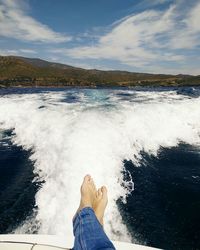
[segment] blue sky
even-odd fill
[[[15,55],[38,58],[54,61],[85,68],[109,69],[119,69],[137,72],[166,73],[177,74],[182,73],[198,75],[200,71],[200,0],[192,0],[188,1],[184,0],[132,0],[0,0],[0,55]]]

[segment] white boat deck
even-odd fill
[[[21,235],[11,234],[9,235],[0,235],[0,250],[65,250],[70,249],[73,245],[73,239],[67,239],[65,238],[52,235]],[[113,243],[115,246],[117,250],[147,250],[156,249],[144,246],[133,244],[123,242],[113,241]]]

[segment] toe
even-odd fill
[[[92,187],[95,192],[97,191],[95,184],[92,178],[90,179],[90,183]]]
[[[103,195],[107,195],[107,188],[104,186],[102,186],[101,189],[101,191]]]
[[[84,182],[86,182],[90,181],[91,177],[90,175],[86,175],[84,178]]]
[[[98,197],[101,197],[102,195],[102,193],[101,189],[98,189],[98,193],[97,191],[98,195]]]

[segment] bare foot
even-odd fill
[[[102,226],[103,226],[103,220],[105,209],[107,205],[108,201],[107,192],[107,190],[105,186],[104,186],[97,190],[96,195],[94,199],[93,206],[94,211],[97,218]]]
[[[81,186],[81,199],[79,207],[75,215],[82,209],[85,207],[93,207],[93,203],[97,192],[96,187],[93,180],[90,175],[86,175],[84,178],[83,182]],[[75,219],[75,216],[74,217]]]

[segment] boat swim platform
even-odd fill
[[[20,234],[21,235],[13,234],[0,234],[0,250],[66,250],[70,249],[73,245],[73,240],[72,238],[68,239],[66,238],[53,235],[42,235]],[[154,250],[157,248],[153,248],[145,246],[134,244],[123,242],[116,241],[112,241],[114,245],[117,250]]]

